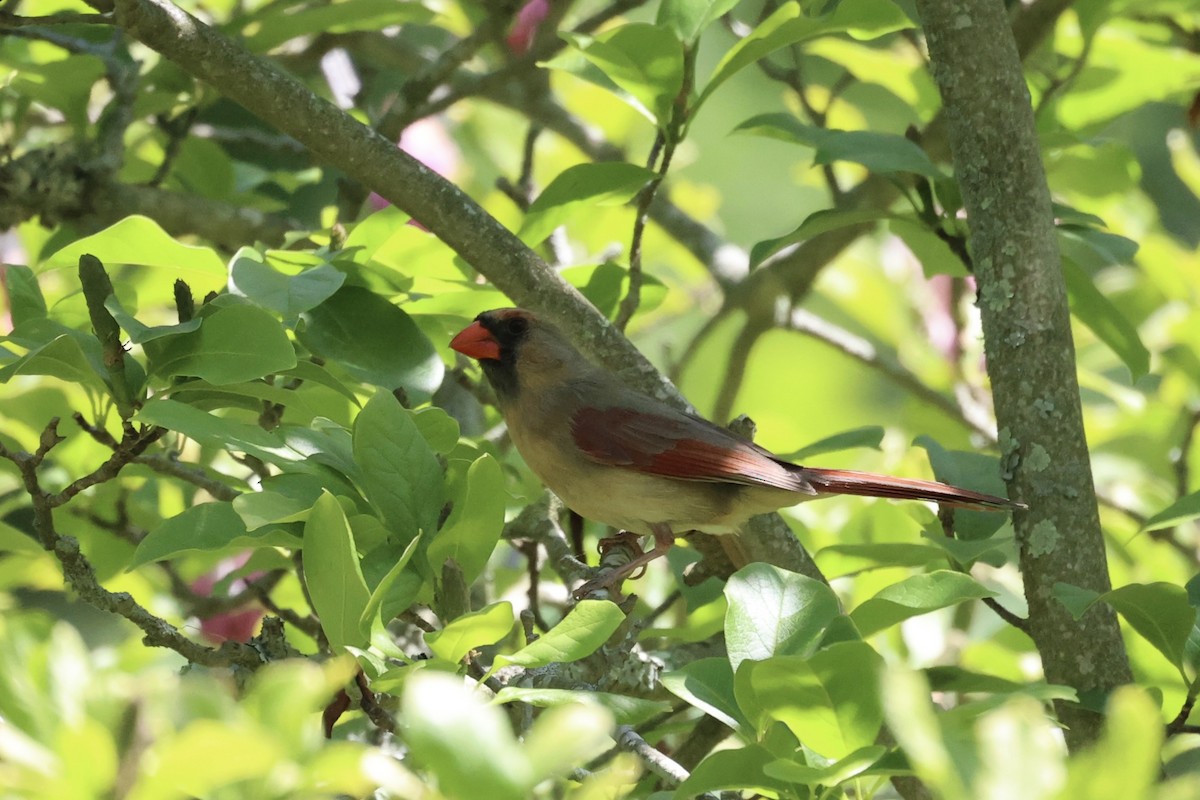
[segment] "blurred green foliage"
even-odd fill
[[[928,507],[838,497],[791,510],[786,517],[830,584],[760,563],[694,587],[682,579],[690,548],[642,579],[634,606],[569,598],[567,542],[537,531],[542,490],[507,442],[477,376],[446,344],[477,312],[510,303],[433,235],[367,194],[170,62],[93,17],[24,18],[93,13],[77,0],[22,0],[0,14],[0,211],[4,298],[0,371],[0,797],[681,797],[722,790],[785,798],[889,796],[888,779],[917,777],[940,798],[1187,798],[1200,794],[1200,750],[1189,714],[1200,683],[1197,573],[1200,451],[1200,162],[1196,124],[1200,15],[1189,0],[1082,0],[1060,17],[1025,63],[1060,231],[1084,404],[1114,592],[1044,586],[1076,613],[1106,602],[1120,613],[1137,684],[1100,699],[1043,682],[1034,644],[983,603],[1024,614],[1012,526],[997,516],[960,515],[955,540]],[[705,415],[750,414],[764,446],[827,466],[936,477],[996,491],[999,474],[953,165],[927,134],[939,106],[909,4],[878,0],[791,3],[673,0],[644,4],[548,4],[528,60],[511,36],[535,15],[472,2],[200,2],[181,5],[373,125],[412,113],[402,146],[452,179],[556,267],[611,319],[626,291],[635,200],[656,177],[646,158],[658,136],[676,149],[660,193],[690,222],[654,216],[643,243],[646,280],[629,334]],[[1067,757],[1052,702],[1085,702],[1109,715],[1096,748]],[[806,283],[781,266],[801,245],[854,229],[854,242]],[[130,620],[132,603],[171,632],[146,648],[133,624],[81,600],[88,579]],[[84,255],[101,261],[113,293],[86,296],[75,271]],[[114,361],[93,333],[97,313],[120,328],[127,350]],[[699,752],[688,751],[706,716],[726,726]],[[181,641],[206,641],[210,667],[185,662]],[[78,485],[111,458],[124,459],[119,475]],[[860,207],[846,200],[870,180],[886,188]],[[93,577],[63,565],[76,540]],[[161,427],[166,435],[136,454],[127,442]],[[682,776],[657,761],[652,745],[688,764]],[[231,614],[271,623],[233,635]]]

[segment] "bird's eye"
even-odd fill
[[[512,317],[506,321],[506,329],[509,334],[515,336],[519,336],[525,333],[528,328],[528,320],[523,317]]]

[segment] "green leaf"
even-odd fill
[[[1129,370],[1134,382],[1149,372],[1149,354],[1136,329],[1113,303],[1098,290],[1090,278],[1078,264],[1065,257],[1061,265],[1066,282],[1071,313],[1088,328],[1117,355]]]
[[[363,613],[361,625],[374,629],[377,618],[382,628],[396,616],[409,608],[426,585],[427,581],[412,562],[423,538],[419,536],[407,543],[397,557],[398,543],[389,542],[371,552],[363,561],[364,573],[371,567],[375,573],[380,564],[389,566],[372,590],[370,599]],[[374,516],[358,515],[352,521],[352,528],[355,532],[356,542],[360,542],[359,531],[372,521],[382,527]]]
[[[278,312],[286,318],[291,318],[322,303],[340,289],[346,278],[345,274],[329,264],[323,264],[292,275],[285,274],[272,266],[270,257],[250,248],[243,247],[234,257],[230,265],[229,289],[234,294],[246,297],[261,306]]]
[[[144,346],[154,374],[162,376],[195,376],[217,385],[244,382],[296,366],[297,361],[294,349],[279,321],[265,311],[250,305],[239,304],[222,307],[202,319],[199,329],[192,332],[146,342]]]
[[[656,24],[672,30],[681,41],[691,44],[696,42],[704,30],[712,23],[736,7],[738,0],[663,0],[659,7]]]
[[[879,762],[888,751],[886,747],[879,745],[867,745],[828,765],[818,767],[783,759],[764,765],[764,773],[779,780],[813,786],[836,786],[846,781],[864,774]]]
[[[31,351],[0,369],[0,383],[7,382],[17,375],[43,375],[94,389],[104,390],[105,383],[93,360],[89,358],[77,336],[70,334],[62,334],[49,342]],[[95,349],[98,356],[99,345],[97,341]]]
[[[975,672],[956,666],[937,666],[923,670],[934,692],[950,692],[972,694],[1026,694],[1042,701],[1061,699],[1076,700],[1076,691],[1071,687],[1049,684],[1042,681],[1027,683],[1013,681],[989,674]]]
[[[819,17],[803,17],[800,4],[793,2],[785,3],[747,35],[730,48],[714,69],[695,106],[696,109],[721,85],[739,71],[777,49],[827,34],[845,32],[859,39],[869,39],[894,31],[913,27],[913,23],[896,4],[887,0],[858,0],[839,3],[833,12]]]
[[[923,435],[914,439],[914,444],[926,450],[936,479],[942,482],[1000,496],[1006,496],[1006,488],[1000,476],[999,458],[992,454],[952,450],[947,450],[931,437]],[[965,541],[976,541],[990,538],[1009,521],[1008,515],[994,512],[955,509],[955,532],[957,537]]]
[[[224,419],[175,400],[151,399],[135,415],[135,419],[146,424],[157,425],[182,434],[202,444],[226,448],[231,450],[250,454],[273,464],[285,464],[302,460],[306,455],[289,448],[276,433],[267,431],[258,426]]]
[[[241,18],[246,36],[242,45],[254,52],[266,52],[296,37],[319,34],[337,34],[355,31],[378,31],[388,27],[409,23],[425,23],[433,19],[435,13],[423,3],[417,2],[398,3],[393,0],[343,0],[315,5],[286,3],[278,6],[271,4],[264,7],[265,12]]]
[[[499,704],[514,702],[522,702],[538,708],[549,708],[578,703],[596,703],[612,712],[618,725],[637,725],[669,710],[671,705],[664,701],[647,699],[626,695],[594,691],[545,688],[529,688],[505,685],[496,695],[493,702]]]
[[[756,722],[759,733],[765,732],[773,721],[783,722],[805,746],[829,758],[841,758],[858,749],[872,744],[877,736],[883,717],[878,691],[878,674],[883,664],[882,658],[864,642],[842,642],[822,649],[809,658],[798,656],[774,656],[763,661],[747,661],[740,667],[737,683],[739,705],[744,711],[751,708],[762,709]],[[742,691],[750,691],[754,697],[743,702]],[[750,673],[744,680],[740,673],[743,669]]]
[[[814,164],[830,164],[837,161],[847,161],[860,164],[873,172],[883,174],[912,173],[925,176],[931,179],[940,179],[945,176],[919,145],[901,135],[862,130],[851,131],[816,127],[804,124],[790,114],[773,113],[753,117],[740,124],[734,131],[767,136],[814,148]],[[848,212],[842,212],[852,221],[839,224],[836,216],[814,223],[814,228],[830,230],[850,224],[859,224],[892,215],[864,211]]]
[[[6,267],[4,277],[10,303],[11,325],[15,327],[32,319],[47,317],[47,306],[36,277],[32,270],[27,266],[13,264]]]
[[[379,391],[360,411],[355,421],[353,435],[354,460],[361,469],[360,481],[367,498],[378,511],[395,536],[405,544],[421,531],[431,534],[437,529],[437,522],[444,500],[442,470],[435,456],[413,421],[412,417],[389,392]]]
[[[460,677],[422,669],[405,682],[401,708],[405,742],[414,761],[435,774],[439,793],[457,800],[486,797],[490,800],[524,800],[529,797],[534,781],[528,760],[515,741],[508,718],[501,709],[485,702],[481,692],[472,690]]]
[[[865,637],[910,618],[968,601],[988,597],[994,597],[995,593],[985,588],[967,574],[946,570],[939,570],[927,574],[913,576],[885,588],[853,610],[849,616]]]
[[[452,484],[454,505],[450,516],[430,544],[427,554],[428,562],[436,573],[440,573],[442,563],[453,558],[461,569],[468,585],[480,575],[497,544],[504,526],[508,495],[501,466],[491,455],[483,454],[470,465],[460,486]]]
[[[155,222],[147,217],[135,215],[126,218],[101,231],[73,242],[49,256],[39,268],[39,272],[51,269],[76,269],[81,255],[93,255],[111,269],[122,263],[165,270],[163,280],[184,279],[198,296],[222,289],[226,281],[226,269],[223,261],[212,248],[183,245],[171,237]]]
[[[166,520],[147,534],[137,546],[127,570],[133,570],[145,564],[169,559],[185,553],[223,550],[238,548],[279,546],[294,547],[300,544],[296,537],[278,528],[261,528],[254,533],[248,532],[241,518],[229,502],[211,502],[190,507],[180,514]]]
[[[323,367],[307,360],[299,360],[295,367],[280,372],[279,374],[322,386],[331,389],[352,402],[357,406],[361,406],[358,396],[341,381],[336,378]]]
[[[823,209],[812,213],[793,231],[783,236],[761,241],[752,246],[750,257],[750,268],[755,268],[768,258],[788,246],[802,242],[828,232],[842,228],[858,225],[867,225],[893,216],[887,212],[875,209]]]
[[[425,634],[425,641],[435,656],[452,663],[459,663],[471,650],[498,642],[511,631],[515,622],[512,605],[507,601],[501,601],[459,617],[448,624],[442,630]]]
[[[889,729],[911,762],[914,772],[941,797],[965,798],[974,796],[965,787],[930,699],[929,687],[921,674],[899,666],[893,666],[884,671],[880,695]]]
[[[436,452],[443,455],[448,455],[458,445],[460,436],[460,429],[458,421],[441,408],[431,406],[413,411],[412,417],[416,426],[431,448]]]
[[[125,311],[114,293],[105,300],[104,306],[111,314],[133,343],[139,344],[169,336],[192,332],[199,329],[203,320],[199,318],[194,318],[184,323],[168,325],[147,326]]]
[[[1144,532],[1173,527],[1200,517],[1200,491],[1198,491],[1180,498],[1166,508],[1150,517],[1143,525],[1141,529]]]
[[[428,400],[441,382],[445,367],[432,344],[404,311],[371,291],[357,286],[344,286],[323,303],[300,314],[305,326],[297,331],[299,341],[317,355],[344,368],[357,379],[390,390],[404,388],[413,404]]]
[[[1063,583],[1056,583],[1052,592],[1071,612],[1079,620],[1095,602],[1102,601],[1107,603],[1127,621],[1133,629],[1159,651],[1188,680],[1183,668],[1187,644],[1196,620],[1196,611],[1189,602],[1187,590],[1179,585],[1165,582],[1134,583],[1100,594],[1087,589]]]
[[[941,550],[960,565],[967,566],[980,560],[997,567],[1011,558],[1015,561],[1015,536],[995,536],[980,540],[968,540],[947,537],[940,529],[936,531],[927,530],[922,532],[921,536]]]
[[[905,567],[919,567],[937,562],[945,564],[945,555],[940,549],[927,545],[894,542],[890,543],[833,545],[822,549],[816,554],[816,558],[827,577],[840,577],[878,568]]]
[[[625,619],[625,615],[615,603],[603,600],[582,600],[560,622],[538,639],[511,655],[504,654],[497,656],[493,669],[506,665],[516,665],[528,668],[545,666],[551,663],[565,663],[575,661],[594,652],[609,639]]]
[[[815,456],[857,448],[867,448],[879,450],[884,433],[883,426],[865,426],[835,434],[812,443],[795,451],[778,457],[784,460],[796,462]]]
[[[671,120],[673,105],[683,86],[684,56],[682,45],[674,33],[666,28],[644,23],[629,23],[595,37],[569,33],[562,34],[586,59],[597,67],[616,85],[627,92],[645,109],[660,128],[665,128]]]
[[[242,493],[232,501],[232,507],[242,519],[248,530],[253,531],[265,526],[304,521],[322,490],[320,481],[309,475],[284,474],[271,477],[262,483],[262,491]]]
[[[838,600],[830,588],[819,581],[763,563],[753,563],[741,569],[730,578],[724,590],[728,603],[725,628],[728,657],[735,673],[744,659],[762,660],[772,656],[802,653],[814,646],[824,630],[839,612]]]
[[[764,770],[766,765],[777,760],[777,756],[765,747],[756,745],[719,750],[705,757],[679,786],[673,797],[678,800],[700,796],[707,792],[726,790],[747,790],[770,796],[787,797],[795,796],[787,782],[768,776]]]
[[[1159,705],[1144,688],[1137,686],[1122,686],[1115,689],[1107,705],[1104,731],[1100,739],[1089,749],[1072,758],[1068,764],[1068,781],[1055,800],[1073,800],[1078,797],[1093,800],[1125,800],[1129,798],[1170,797],[1169,789],[1160,793],[1163,754],[1162,749],[1165,730]],[[1194,792],[1195,783],[1192,790],[1179,793],[1179,798]],[[1163,788],[1172,786],[1170,781]]]
[[[699,659],[688,663],[681,668],[661,675],[661,682],[668,691],[737,731],[750,728],[738,707],[734,690],[734,674],[727,658],[712,657]]]
[[[326,492],[314,504],[304,528],[303,542],[305,579],[313,604],[332,649],[336,652],[344,651],[348,646],[362,647],[368,642],[369,631],[361,622],[371,596],[361,570],[350,526],[340,505],[334,496]]]
[[[608,206],[621,205],[631,200],[654,175],[651,171],[639,166],[622,162],[601,162],[576,165],[568,168],[554,178],[532,203],[517,234],[527,245],[534,246],[545,240],[555,228],[565,223],[574,216],[595,206]]]

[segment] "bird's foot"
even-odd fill
[[[655,531],[655,547],[647,552],[641,547],[640,537],[629,532],[622,532],[614,537],[610,537],[603,561],[611,556],[618,546],[628,548],[633,554],[632,560],[608,570],[583,584],[572,593],[577,601],[597,591],[607,589],[619,594],[618,587],[626,577],[639,577],[643,574],[648,563],[666,554],[673,541],[668,529],[662,533]]]
[[[598,542],[597,549],[601,556],[601,565],[614,549],[620,547],[627,548],[631,554],[630,559],[637,559],[643,556],[646,552],[641,543],[641,535],[630,531],[623,530],[612,536],[601,538]],[[641,578],[645,572],[645,564],[636,574],[628,576],[631,580]]]

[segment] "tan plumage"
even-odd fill
[[[552,326],[523,309],[498,309],[481,314],[450,343],[452,348],[478,360],[494,389],[513,442],[533,472],[572,509],[584,517],[630,532],[655,535],[656,548],[604,582],[611,583],[667,550],[677,532],[729,533],[753,516],[827,494],[848,494],[934,501],[964,508],[1011,509],[1021,505],[998,497],[935,482],[806,467],[790,463],[712,423],[680,411],[621,384],[612,374],[588,361]]]

